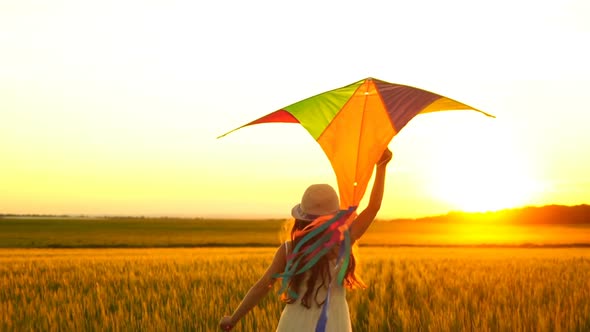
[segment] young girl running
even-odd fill
[[[337,250],[322,257],[313,267],[304,273],[292,276],[289,282],[289,292],[281,297],[287,303],[281,315],[277,328],[278,332],[296,331],[300,332],[315,331],[324,304],[328,301],[327,313],[328,317],[326,331],[351,331],[351,325],[348,305],[346,301],[346,288],[365,287],[355,274],[355,260],[352,254],[346,273],[343,286],[333,282],[339,267],[336,258],[338,254]],[[291,233],[291,240],[284,243],[277,249],[272,262],[264,274],[252,287],[232,315],[223,317],[220,322],[221,329],[229,331],[271,290],[277,275],[286,270],[287,258],[305,234],[304,228],[319,217],[333,215],[339,211],[339,197],[332,187],[326,184],[315,184],[306,189],[301,200],[292,210],[292,215],[295,220]],[[374,182],[368,205],[356,218],[352,223],[349,230],[352,243],[361,238],[375,218],[380,208],[383,196],[386,166],[392,157],[391,151],[386,149],[377,163]],[[329,299],[327,299],[328,288],[332,284]]]

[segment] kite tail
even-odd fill
[[[287,293],[290,298],[297,299],[299,295],[289,288],[289,283],[292,277],[303,273],[312,268],[318,261],[332,250],[336,245],[340,245],[339,252],[336,265],[338,269],[336,281],[339,285],[343,284],[350,261],[351,247],[351,241],[348,229],[350,218],[356,210],[356,205],[345,210],[341,210],[333,216],[324,217],[320,217],[314,221],[302,231],[303,237],[294,248],[292,253],[288,255],[285,270],[283,273],[275,275],[276,278],[282,278],[282,282],[279,294]],[[329,305],[329,299],[334,281],[328,286],[327,297],[323,306],[321,314],[316,327],[316,332],[321,332],[325,331],[327,320],[327,309]],[[311,241],[315,236],[320,236],[317,240]]]

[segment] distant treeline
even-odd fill
[[[70,215],[64,214],[60,215],[42,214],[16,214],[4,213],[0,213],[0,217],[21,217],[42,218],[58,218],[79,217],[86,217],[82,215]]]
[[[66,219],[70,218],[75,219],[94,219],[98,218],[102,219],[131,220],[141,220],[148,219],[150,220],[159,219],[168,220],[166,219],[175,220],[210,220],[202,217],[195,217],[191,218],[187,217],[158,216],[128,215],[95,215],[73,214],[20,214],[0,213],[0,218],[4,217],[9,218],[39,218],[41,219],[45,218],[50,219]]]
[[[574,206],[553,205],[549,205],[538,207],[528,207],[511,209],[489,212],[451,212],[446,215],[418,218],[419,219],[405,219],[414,222],[453,223],[479,223],[483,222],[488,223],[529,224],[590,224],[590,205],[583,204]]]
[[[396,219],[396,221],[426,222],[439,223],[471,223],[486,222],[517,224],[590,224],[590,205],[584,204],[575,206],[553,205],[549,205],[538,207],[527,207],[487,212],[463,212],[455,211],[444,215],[424,217],[415,219]],[[6,214],[0,213],[0,218],[4,217],[37,218],[92,218],[121,219],[178,219],[209,220],[206,218],[153,217],[137,216],[100,216],[78,215],[69,215],[65,214],[59,215],[37,214]]]

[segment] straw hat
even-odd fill
[[[301,203],[294,206],[291,213],[294,218],[301,220],[312,221],[320,216],[333,214],[339,211],[339,199],[335,190],[329,184],[315,184],[308,187],[302,196]]]

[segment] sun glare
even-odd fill
[[[443,143],[446,148],[435,154],[431,169],[430,190],[438,199],[447,203],[454,209],[469,212],[482,212],[522,206],[530,203],[539,191],[540,187],[534,176],[534,170],[524,154],[519,152],[508,135],[498,135],[498,128],[494,128],[495,133],[485,134],[473,132],[473,140],[465,139],[464,132],[462,137],[448,137],[449,142]]]
[[[530,180],[522,178],[519,174],[513,173],[504,173],[486,172],[482,178],[481,169],[465,169],[461,168],[450,169],[446,173],[446,177],[439,180],[433,185],[433,190],[438,197],[450,204],[456,209],[468,212],[472,212],[493,211],[508,208],[526,205],[530,200],[534,193],[534,185]]]

